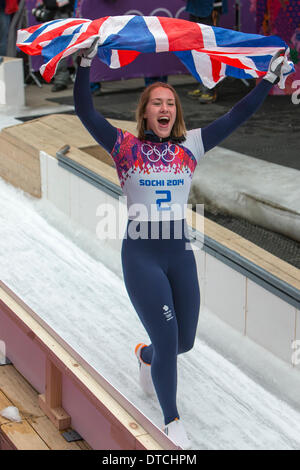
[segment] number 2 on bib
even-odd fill
[[[158,190],[154,192],[157,194],[163,194],[167,197],[163,199],[161,198],[160,198],[156,200],[157,208],[159,210],[171,210],[171,207],[161,207],[162,202],[163,203],[166,203],[171,201],[171,191],[167,190]]]

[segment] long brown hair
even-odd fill
[[[145,140],[146,123],[146,119],[144,117],[145,112],[150,96],[151,92],[156,88],[161,87],[171,90],[173,94],[175,99],[176,111],[176,118],[171,132],[171,136],[177,138],[184,136],[186,136],[186,128],[183,116],[183,112],[180,100],[177,93],[174,88],[170,85],[166,83],[162,82],[155,82],[147,87],[142,93],[137,107],[136,114],[138,137],[141,140]]]

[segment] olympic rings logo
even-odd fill
[[[161,157],[165,162],[169,163],[173,161],[175,157],[179,152],[179,147],[176,145],[174,145],[175,149],[175,151],[171,150],[171,148],[169,145],[161,152],[160,153],[159,149],[155,146],[152,147],[150,144],[142,144],[141,149],[142,153],[148,158],[148,160],[154,163],[158,161]],[[171,159],[167,159],[165,158],[167,154],[169,154],[173,157]],[[153,155],[154,153],[157,157],[156,159],[152,159],[149,157]]]
[[[154,9],[150,14],[149,16],[162,16],[157,14],[160,12],[161,12],[164,14],[166,14],[166,16],[172,18],[173,16],[170,10],[167,10],[169,9],[159,7],[159,8]],[[133,9],[132,10],[128,10],[124,15],[135,15],[144,16],[144,15],[141,11]],[[186,6],[182,6],[184,7],[179,8],[174,17],[175,18],[179,18],[183,13],[184,15]]]

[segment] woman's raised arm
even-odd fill
[[[259,108],[268,94],[273,85],[279,81],[281,74],[281,70],[284,60],[284,51],[278,51],[270,61],[268,72],[257,86],[241,100],[226,114],[204,128],[202,130],[202,137],[205,153],[217,145],[232,133],[236,129],[254,114]]]
[[[78,116],[86,128],[99,144],[105,148],[110,153],[113,148],[117,138],[117,128],[113,126],[104,118],[102,114],[95,110],[93,103],[93,100],[90,88],[90,67],[83,67],[78,65],[74,88],[74,99],[75,111]]]
[[[233,107],[230,111],[202,129],[202,138],[205,152],[206,152],[218,145],[236,129],[252,116],[258,109],[268,94],[273,85],[269,82],[263,79],[257,86]]]

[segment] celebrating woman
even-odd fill
[[[122,263],[125,285],[132,303],[152,342],[148,346],[140,342],[135,349],[139,365],[140,382],[144,391],[150,395],[155,391],[164,417],[164,431],[176,445],[188,449],[191,444],[179,413],[176,401],[177,379],[177,355],[192,349],[196,333],[200,304],[200,296],[195,259],[189,241],[185,213],[192,177],[198,161],[252,115],[261,105],[274,83],[279,80],[284,57],[277,53],[270,62],[269,69],[263,80],[225,115],[201,129],[186,130],[181,105],[176,91],[169,84],[157,82],[146,88],[141,96],[137,111],[137,137],[128,132],[113,126],[94,108],[90,90],[89,73],[91,62],[97,51],[97,45],[81,53],[74,89],[75,110],[83,124],[100,145],[104,147],[114,160],[123,193],[127,196],[128,222],[122,245]]]

